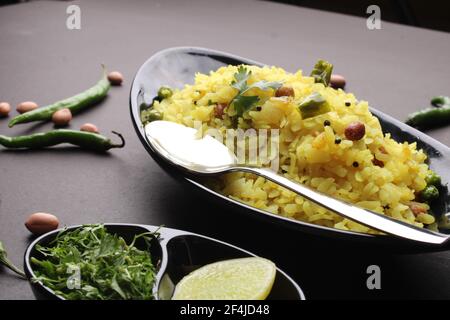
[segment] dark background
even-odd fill
[[[381,7],[381,17],[383,20],[407,25],[450,32],[450,2],[439,0],[344,0],[272,0],[272,1],[310,8],[358,16],[365,16],[366,8],[370,5],[375,4]],[[0,3],[4,5],[32,1],[40,1],[38,0],[1,0]],[[58,0],[69,2],[69,0]]]
[[[162,225],[204,234],[239,246],[273,260],[302,286],[308,299],[384,299],[425,298],[450,299],[450,252],[418,253],[396,251],[389,247],[355,246],[349,243],[312,236],[266,224],[205,201],[204,196],[190,193],[190,189],[174,181],[153,162],[136,136],[130,119],[128,103],[130,86],[135,73],[143,62],[158,51],[172,46],[199,46],[225,51],[294,71],[298,69],[309,70],[319,57],[334,62],[336,73],[346,75],[348,92],[352,92],[360,99],[368,100],[372,106],[399,119],[405,119],[407,114],[429,105],[430,97],[441,94],[449,94],[450,72],[450,34],[395,24],[383,21],[381,30],[367,30],[365,18],[332,13],[271,2],[243,0],[211,1],[75,0],[82,10],[82,30],[68,30],[65,26],[67,1],[32,1],[28,3],[0,7],[0,100],[10,102],[13,107],[21,101],[30,100],[45,105],[82,91],[96,82],[100,74],[100,63],[122,72],[125,78],[124,86],[112,88],[106,100],[74,117],[69,128],[76,129],[85,122],[95,123],[106,136],[112,129],[124,134],[128,146],[102,156],[72,148],[59,147],[40,151],[16,151],[0,150],[0,237],[14,262],[20,266],[23,253],[32,238],[23,224],[29,214],[39,211],[54,213],[59,217],[62,225],[103,222],[118,222]],[[0,268],[0,299],[33,299],[32,293],[27,282],[18,279],[8,271]],[[19,125],[11,129],[7,128],[8,119],[0,119],[0,134],[19,135],[53,129],[51,123]],[[370,291],[366,286],[366,268],[372,264],[380,265],[382,289]],[[434,138],[450,146],[450,126],[427,132]]]
[[[281,2],[311,8],[358,16],[365,16],[366,8],[370,5],[375,4],[379,6],[381,10],[381,19],[387,21],[425,28],[446,31],[450,31],[450,1],[422,0],[341,0],[336,1],[330,0],[277,0]]]

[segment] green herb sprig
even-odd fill
[[[282,86],[282,82],[269,82],[264,80],[256,82],[250,85],[249,86],[248,81],[251,75],[251,71],[248,71],[247,68],[242,65],[238,67],[238,72],[234,74],[234,79],[230,86],[238,90],[237,94],[233,99],[231,103],[234,106],[237,116],[240,117],[247,111],[251,110],[251,108],[261,100],[258,96],[249,96],[243,95],[251,89],[256,88],[265,91],[269,89],[273,89],[276,90]]]

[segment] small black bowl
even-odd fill
[[[161,237],[153,239],[150,245],[150,253],[154,264],[157,268],[156,280],[153,289],[153,293],[156,300],[170,300],[173,294],[175,286],[182,278],[191,272],[207,264],[223,260],[256,256],[254,254],[237,247],[215,239],[192,233],[169,228],[148,225],[126,224],[104,224],[107,230],[124,238],[128,244],[133,240],[134,236],[141,233],[158,231]],[[64,298],[56,294],[49,288],[38,281],[33,281],[34,275],[31,257],[42,259],[42,255],[36,250],[36,245],[48,245],[57,235],[62,230],[73,230],[81,226],[72,226],[44,234],[33,241],[26,250],[24,258],[24,269],[34,295],[37,299],[54,300],[64,300]],[[268,299],[273,300],[304,300],[305,297],[300,287],[281,269],[277,268],[277,272],[274,284]],[[144,243],[137,240],[136,246],[142,249],[147,248]]]
[[[195,74],[200,73],[208,74],[211,70],[215,70],[222,66],[243,64],[263,66],[264,64],[228,53],[204,48],[186,47],[168,48],[151,56],[138,70],[133,81],[130,93],[130,109],[132,121],[138,136],[151,157],[171,176],[195,190],[202,196],[221,207],[227,207],[238,216],[239,214],[248,215],[265,223],[272,224],[315,235],[344,240],[350,243],[380,246],[388,245],[401,250],[424,251],[447,250],[449,245],[437,247],[406,240],[388,235],[373,235],[321,226],[310,223],[288,218],[259,209],[225,196],[211,189],[200,180],[194,177],[186,176],[186,172],[181,172],[161,158],[148,141],[140,117],[141,110],[149,105],[157,94],[158,89],[165,84],[174,88],[181,88],[186,84],[193,83]],[[450,182],[450,148],[425,134],[371,107],[371,112],[379,119],[384,132],[389,132],[396,141],[416,142],[418,148],[423,149],[428,155],[430,168],[435,171],[441,176],[443,185],[440,191],[440,198],[433,203],[432,210],[438,217],[450,211],[450,194],[447,186]],[[439,230],[447,234],[449,230]]]

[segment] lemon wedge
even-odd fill
[[[266,259],[258,257],[250,257],[221,261],[206,265],[192,272],[181,280],[176,286],[172,299],[175,300],[264,300],[269,294],[272,288],[276,275],[276,267],[274,263]]]

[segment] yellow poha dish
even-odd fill
[[[192,127],[199,121],[204,132],[212,127],[224,133],[229,128],[279,129],[279,174],[334,197],[420,227],[435,223],[435,217],[429,213],[429,205],[418,199],[417,195],[427,187],[427,177],[431,172],[425,162],[427,157],[423,151],[417,149],[416,143],[398,142],[392,139],[389,133],[384,134],[378,119],[369,112],[368,102],[357,100],[353,94],[328,86],[326,82],[317,81],[317,77],[303,75],[301,70],[291,74],[278,67],[261,67],[245,65],[222,67],[207,74],[196,74],[194,85],[188,85],[153,103],[152,111],[163,119]],[[376,231],[333,213],[276,184],[254,175],[243,173],[225,174],[213,183],[213,187],[222,194],[255,207],[278,215],[319,225],[358,232],[377,233]],[[351,126],[360,128],[352,131]]]

